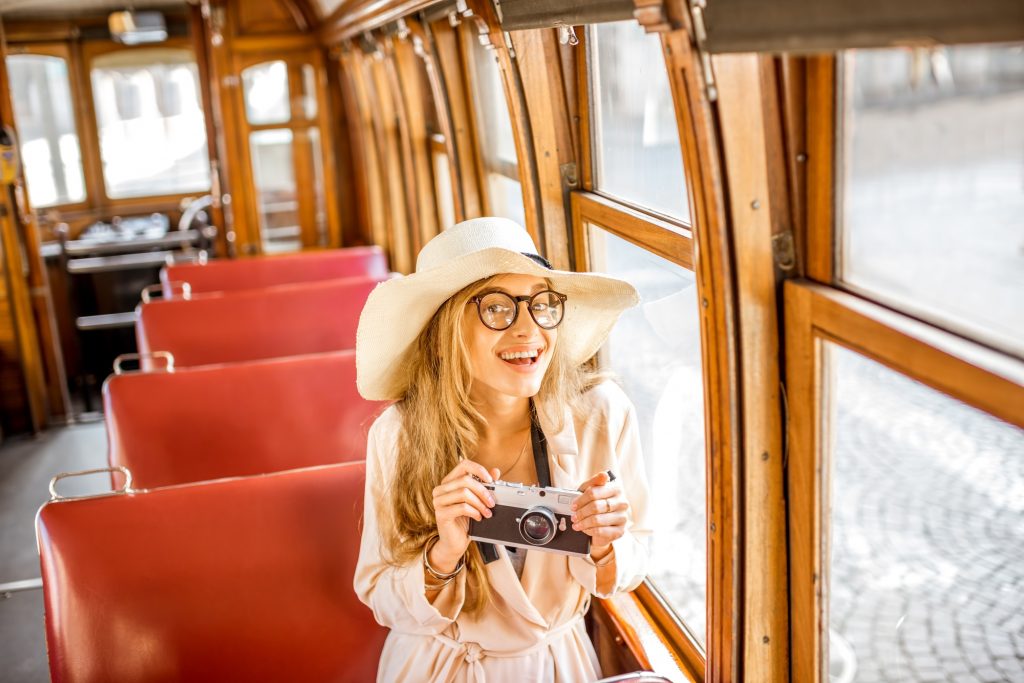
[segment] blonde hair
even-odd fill
[[[403,359],[407,371],[397,406],[402,419],[389,502],[380,509],[387,512],[389,522],[382,525],[385,555],[393,565],[404,565],[420,555],[426,542],[437,533],[432,491],[462,458],[472,457],[484,426],[484,418],[469,401],[472,379],[470,359],[462,333],[464,316],[476,314],[468,305],[472,297],[487,287],[496,276],[470,284],[452,296],[441,306]],[[566,405],[575,409],[582,394],[602,379],[584,366],[571,367],[556,340],[549,366],[534,402],[539,413],[558,430],[564,427]],[[482,558],[475,543],[471,543],[466,558],[467,586],[464,610],[470,614],[478,613],[490,600],[490,588]]]

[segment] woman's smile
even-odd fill
[[[522,372],[531,372],[538,367],[538,364],[545,350],[543,346],[516,346],[500,351],[497,355],[502,361],[516,370]]]

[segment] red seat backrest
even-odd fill
[[[161,272],[161,281],[166,292],[170,291],[172,282],[188,282],[193,293],[222,292],[261,288],[275,285],[362,276],[383,280],[388,276],[387,258],[378,246],[303,252],[294,254],[237,259],[212,260],[202,264],[167,265]]]
[[[188,300],[165,300],[140,305],[137,310],[136,334],[140,353],[167,351],[172,353],[177,367],[252,360],[354,348],[359,315],[368,296],[378,281],[371,278],[350,278],[320,282],[278,286],[219,295],[204,295]]]
[[[133,472],[136,488],[150,488],[234,476],[250,475],[364,459],[368,429],[386,403],[365,401],[357,392],[354,350],[270,360],[182,369],[174,372],[130,373],[109,377],[103,388],[110,465],[125,465]]]
[[[359,549],[365,463],[359,462],[276,474],[160,489],[142,493],[46,503],[38,513],[36,525],[44,588],[47,647],[52,681],[56,683],[142,683],[154,681],[233,681],[302,682],[373,681],[386,632],[352,590]]]

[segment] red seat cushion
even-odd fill
[[[358,318],[368,296],[378,281],[371,278],[351,278],[323,282],[288,285],[180,300],[158,301],[139,305],[136,329],[139,352],[171,351],[178,367],[261,359],[354,348]]]
[[[360,276],[365,276],[382,280],[388,276],[387,261],[383,251],[378,246],[303,252],[294,254],[237,259],[212,260],[204,264],[167,265],[161,272],[161,281],[167,291],[171,282],[188,282],[193,293],[221,292],[260,288],[281,284],[306,282]]]
[[[296,357],[182,369],[174,372],[131,373],[109,377],[103,388],[110,464],[127,466],[133,472],[136,487],[148,488],[234,476],[240,476],[364,459],[368,429],[385,404],[363,400],[356,388],[354,350]]]
[[[353,591],[353,577],[359,549],[364,467],[361,462],[255,477],[160,489],[143,493],[47,503],[36,517],[46,613],[47,646],[52,680],[57,683],[136,683],[152,681],[255,681],[280,682],[373,681],[386,632]]]

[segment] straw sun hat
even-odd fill
[[[458,291],[474,282],[498,274],[524,274],[548,279],[553,289],[567,295],[566,310],[556,343],[565,346],[570,361],[575,364],[583,363],[597,351],[621,313],[638,302],[637,292],[630,283],[605,275],[554,270],[545,265],[528,233],[516,223],[505,218],[485,217],[464,221],[444,231],[424,246],[418,257],[414,274],[382,282],[371,293],[360,316],[356,346],[357,384],[359,392],[368,400],[400,400],[405,355],[441,305]]]

